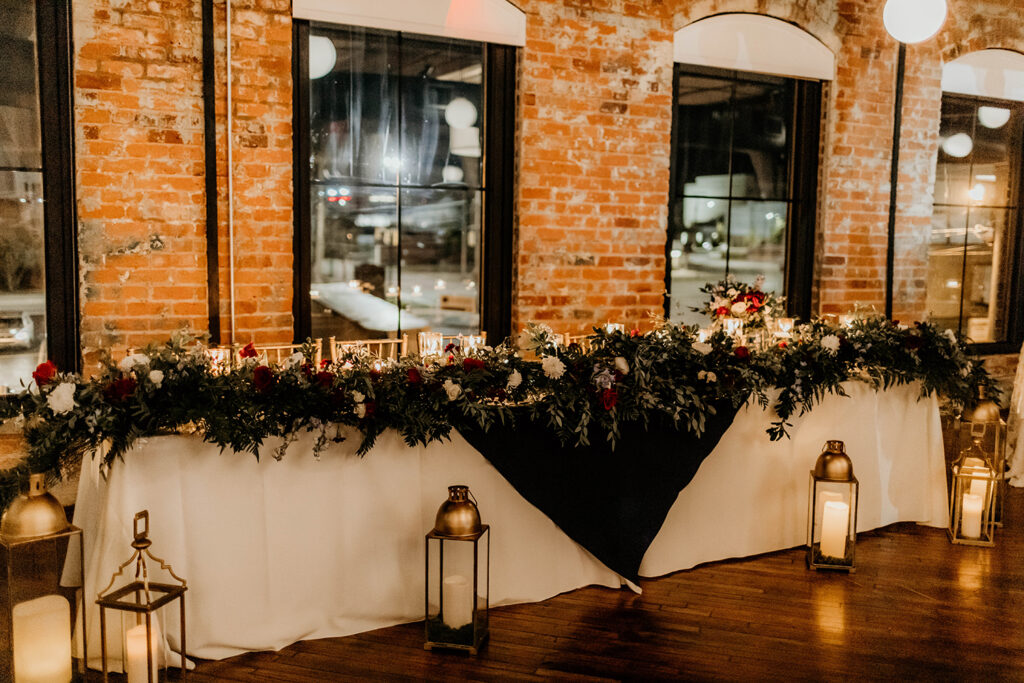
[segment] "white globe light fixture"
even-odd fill
[[[984,126],[991,129],[997,129],[1002,127],[1009,121],[1011,114],[1010,109],[1000,107],[982,106],[978,110],[978,118],[980,123]]]
[[[935,35],[944,23],[947,11],[947,0],[887,0],[883,10],[883,21],[886,31],[898,41],[908,44],[919,43]]]
[[[466,129],[472,127],[476,122],[478,113],[474,104],[469,100],[463,97],[458,97],[451,100],[445,108],[445,119],[449,126],[454,129]]]
[[[331,39],[324,36],[311,36],[309,40],[309,75],[312,80],[318,79],[330,73],[334,68],[337,56],[336,49]]]
[[[459,183],[463,181],[464,177],[464,172],[461,167],[452,165],[446,165],[442,170],[442,178],[445,183]]]
[[[941,144],[941,148],[947,155],[957,158],[963,158],[969,155],[973,149],[973,140],[967,133],[957,133],[943,140]]]

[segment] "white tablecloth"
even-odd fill
[[[252,650],[279,649],[299,640],[344,635],[423,618],[424,538],[450,483],[467,483],[480,503],[482,518],[492,526],[491,605],[536,601],[588,584],[621,587],[620,578],[560,531],[546,516],[524,500],[479,453],[456,434],[450,442],[410,448],[394,433],[386,433],[366,458],[354,456],[355,439],[330,447],[318,461],[309,456],[311,436],[300,437],[281,462],[270,457],[271,443],[263,459],[219,450],[195,437],[157,437],[138,444],[103,480],[94,461],[84,463],[74,518],[86,535],[86,595],[90,605],[119,563],[129,557],[133,515],[142,508],[150,510],[153,551],[187,579],[188,654],[215,660]],[[792,439],[771,443],[763,431],[771,419],[756,406],[745,407],[673,507],[661,531],[644,558],[641,575],[656,576],[710,561],[796,546],[805,543],[809,471],[826,439],[844,439],[860,482],[859,531],[907,520],[945,527],[947,507],[941,432],[936,399],[917,400],[917,386],[877,393],[858,383],[849,383],[850,398],[831,397],[795,423]],[[98,610],[87,613],[91,661],[98,666]],[[175,647],[175,620],[169,634]]]

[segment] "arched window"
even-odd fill
[[[822,81],[833,78],[835,66],[833,53],[811,35],[784,21],[759,15],[726,14],[696,22],[676,32],[672,162],[666,287],[670,296],[666,314],[674,322],[699,322],[700,316],[689,309],[701,303],[700,286],[728,275],[748,282],[764,274],[767,288],[786,295],[790,312],[805,317],[809,315],[817,189],[818,146],[821,117]]]

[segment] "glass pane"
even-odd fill
[[[412,336],[419,331],[439,331],[446,335],[479,333],[479,287],[481,231],[482,193],[470,190],[446,189],[402,189],[401,240],[402,266],[401,272],[402,314],[402,330]]]
[[[402,141],[401,178],[404,185],[466,184],[471,187],[481,187],[481,160],[483,54],[481,45],[441,39],[411,38],[403,36],[401,48],[402,70]]]
[[[676,166],[679,185],[677,191],[687,196],[726,197],[729,191],[729,147],[731,131],[731,110],[730,105],[734,84],[731,79],[681,74],[678,81]]]
[[[699,290],[706,282],[722,280],[726,273],[726,215],[728,200],[697,198],[685,198],[676,202],[672,212],[669,253],[670,273],[670,320],[675,323],[681,322],[704,326],[708,322],[704,315],[690,309],[702,305],[704,296]]]
[[[310,71],[312,180],[395,183],[400,165],[398,131],[398,79],[394,70],[398,60],[398,35],[358,28],[331,28],[315,26],[310,29]]]
[[[767,199],[786,199],[788,194],[789,142],[790,121],[793,102],[793,85],[791,81],[781,81],[777,83],[751,83],[739,81],[735,85],[733,111],[734,123],[732,165],[732,196]]]
[[[765,275],[764,290],[782,294],[784,286],[786,233],[788,207],[786,203],[739,200],[734,199],[731,204],[729,240],[729,271],[738,281],[751,282],[760,275]]]
[[[1016,200],[1011,198],[1012,167],[1020,153],[1020,109],[1010,106],[1008,102],[1006,107],[995,106],[991,104],[975,106],[976,126],[972,159],[971,200],[981,205],[1006,207],[1016,204]],[[1014,138],[1017,142],[1014,150]]]
[[[976,105],[959,98],[943,97],[940,127],[940,149],[938,157],[934,200],[936,204],[965,205],[970,201],[970,193],[973,183],[971,177],[971,165],[974,161]]]
[[[362,339],[392,337],[398,330],[398,242],[396,189],[338,184],[321,182],[312,184],[311,211],[311,262],[312,334],[314,338]]]
[[[1012,265],[1012,244],[1009,227],[1009,213],[1006,209],[974,208],[969,211],[967,225],[966,263],[963,282],[963,328],[968,337],[975,342],[988,342],[999,341],[1005,339],[1009,288]]]
[[[962,207],[936,207],[933,212],[929,250],[927,295],[926,304],[930,321],[944,328],[960,330],[960,310],[964,263],[964,246],[967,223],[967,209]]]
[[[30,381],[32,371],[46,356],[45,325],[43,197],[38,99],[34,3],[0,0],[0,16],[5,17],[0,29],[0,58],[5,66],[0,78],[0,392],[14,390]]]

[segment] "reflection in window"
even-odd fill
[[[22,382],[28,383],[41,354],[45,354],[44,246],[44,208],[39,103],[37,79],[35,3],[12,0],[0,0],[0,13],[5,19],[0,25],[0,55],[5,66],[0,79],[0,230],[0,392],[17,389]]]
[[[310,29],[311,235],[312,336],[356,339],[379,337],[430,330],[451,334],[479,332],[480,247],[483,198],[481,132],[483,128],[484,44],[358,28],[313,25]]]
[[[1018,205],[1023,116],[1021,104],[943,94],[940,137],[928,265],[927,304],[930,319],[937,324],[962,332],[975,342],[998,342],[1007,340],[1008,312]]]
[[[689,309],[702,303],[701,285],[730,275],[748,282],[764,274],[767,288],[780,293],[785,292],[788,238],[795,204],[814,199],[801,197],[794,186],[793,165],[803,159],[796,153],[795,136],[798,82],[792,79],[686,66],[677,67],[677,99],[675,111],[674,185],[669,228],[669,317],[673,322],[700,323],[703,316]]]

